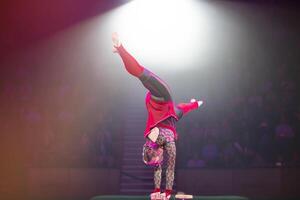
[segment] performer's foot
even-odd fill
[[[113,34],[112,32],[112,36],[113,48],[113,52],[116,53],[118,52],[117,48],[121,46],[121,42],[117,33],[115,31]]]
[[[199,100],[198,102],[197,100],[193,98],[193,99],[190,100],[191,104],[192,103],[197,101],[198,105],[199,108],[203,103],[204,102]]]

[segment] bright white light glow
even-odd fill
[[[207,19],[203,14],[205,9],[199,1],[189,0],[135,0],[117,9],[111,13],[112,20],[111,23],[111,30],[118,32],[126,48],[133,50],[134,55],[144,62],[155,67],[156,63],[158,68],[169,67],[164,65],[172,65],[170,67],[181,67],[185,68],[192,65],[193,61],[199,50],[199,42],[204,47],[208,37],[207,23]]]

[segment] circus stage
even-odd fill
[[[132,196],[114,195],[107,195],[103,196],[96,196],[89,200],[148,200],[150,199],[149,196]],[[248,200],[248,198],[239,196],[194,196],[193,199],[196,200]],[[171,198],[172,200],[175,199],[174,194]]]

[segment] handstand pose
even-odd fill
[[[125,49],[121,43],[117,34],[113,33],[112,37],[114,52],[117,52],[121,57],[124,63],[126,70],[132,75],[138,78],[149,92],[147,93],[145,101],[148,113],[148,117],[144,134],[146,141],[143,151],[144,161],[146,164],[154,166],[154,184],[155,188],[151,195],[151,199],[170,199],[174,181],[174,177],[176,150],[175,141],[177,137],[176,128],[175,124],[182,116],[188,113],[188,112],[201,106],[203,102],[191,99],[190,103],[182,103],[175,105],[170,93],[168,86],[157,76],[139,64]],[[166,151],[168,156],[166,174],[166,189],[164,193],[161,193],[160,186],[161,188],[161,177],[162,169],[163,151]]]

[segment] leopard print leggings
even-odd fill
[[[176,147],[174,139],[174,135],[173,132],[168,129],[163,128],[159,128],[160,132],[158,137],[156,143],[163,147],[167,155],[168,160],[167,158],[166,166],[167,164],[166,173],[166,189],[172,190],[173,185],[174,181],[175,161],[176,159]],[[154,168],[154,184],[155,188],[160,188],[161,184],[162,166],[160,165]]]

